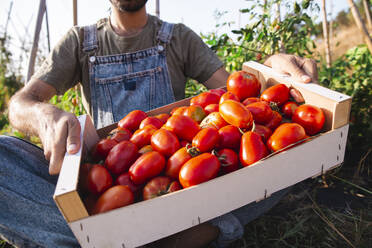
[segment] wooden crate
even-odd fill
[[[294,81],[290,78],[277,73],[270,68],[254,62],[245,62],[243,69],[257,76],[264,88],[275,83],[284,83],[298,89],[304,97],[306,102],[320,107],[325,112],[326,120],[323,133],[311,140],[288,150],[262,160],[250,166],[214,179],[199,185],[146,201],[139,202],[131,205],[93,216],[89,216],[84,206],[77,190],[80,162],[85,150],[81,149],[77,154],[72,155],[66,154],[59,177],[54,197],[56,203],[82,247],[127,247],[136,247],[170,235],[194,226],[231,211],[252,202],[261,200],[268,197],[273,193],[311,177],[320,175],[342,163],[344,158],[348,129],[348,122],[351,103],[350,97],[313,84],[303,84]],[[82,128],[81,140],[85,147],[89,148],[117,125],[115,124],[96,131],[89,116],[79,117]],[[189,98],[148,112],[149,116],[169,112],[172,108],[189,104]]]

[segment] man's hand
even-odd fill
[[[9,109],[9,118],[12,125],[17,129],[27,134],[39,136],[43,145],[45,157],[49,162],[49,174],[58,174],[60,170],[66,150],[72,154],[77,152],[80,147],[80,125],[75,115],[63,111],[48,103],[49,99],[56,94],[55,88],[48,84],[40,80],[32,79],[29,83],[11,98]]]

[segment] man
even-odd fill
[[[134,109],[148,110],[183,98],[186,78],[191,76],[210,88],[225,87],[228,75],[221,62],[196,34],[182,24],[175,25],[167,23],[147,14],[145,5],[148,0],[111,0],[112,12],[109,19],[100,20],[97,24],[81,28],[77,27],[72,28],[54,49],[40,69],[24,87],[11,98],[9,117],[12,125],[22,132],[39,136],[43,145],[44,151],[28,143],[11,137],[0,137],[0,201],[0,234],[12,243],[22,247],[76,247],[78,244],[52,199],[57,178],[65,152],[76,153],[80,146],[80,127],[76,116],[65,112],[48,103],[49,99],[56,94],[61,94],[79,82],[82,84],[84,105],[92,117],[97,128],[105,126],[121,119],[125,114]],[[169,246],[174,242],[189,247],[201,247],[216,239],[216,246],[224,246],[243,234],[243,224],[262,213],[256,209],[268,209],[279,200],[280,196],[259,206],[253,206],[253,214],[247,214],[244,208],[160,241],[155,244]],[[313,61],[289,55],[280,54],[268,59],[267,64],[298,78],[304,82],[309,82],[316,77],[316,67]]]

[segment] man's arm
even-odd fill
[[[68,153],[76,153],[80,147],[80,125],[75,115],[62,111],[48,102],[56,93],[56,89],[52,86],[38,79],[31,79],[29,83],[14,95],[11,99],[9,109],[9,116],[10,122],[14,127],[22,132],[32,135],[36,135],[41,139],[43,146],[46,159],[50,161],[49,170],[49,174],[58,174],[60,170],[65,152],[68,146]]]
[[[229,77],[229,73],[222,67],[215,72],[212,75],[204,84],[208,89],[220,88],[221,87],[226,87],[227,79]]]

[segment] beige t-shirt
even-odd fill
[[[223,66],[223,64],[212,50],[208,48],[198,35],[189,28],[182,24],[175,24],[171,41],[167,48],[167,63],[174,94],[177,101],[184,98],[185,85],[187,78],[192,78],[202,83],[209,79],[213,73]],[[43,63],[39,70],[33,76],[55,87],[58,94],[62,94],[70,88],[80,82],[82,86],[84,107],[91,113],[89,77],[88,54],[82,51],[84,32],[83,27],[73,27],[68,32],[59,42]],[[155,46],[158,43],[156,38],[161,26],[162,21],[156,17],[149,15],[147,23],[142,31],[137,35],[130,37],[126,37],[120,36],[114,32],[108,18],[103,19],[97,22],[98,49],[96,55],[101,56],[134,52]]]

